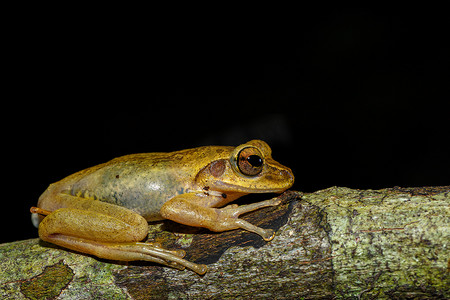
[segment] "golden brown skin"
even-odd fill
[[[210,146],[165,153],[150,153],[127,155],[73,174],[58,182],[51,185],[40,197],[36,208],[30,210],[45,216],[39,226],[39,236],[44,240],[64,247],[106,259],[130,261],[135,260],[143,260],[155,262],[180,269],[189,268],[200,274],[204,274],[207,270],[206,266],[192,263],[183,259],[184,250],[172,251],[161,248],[158,244],[140,242],[148,235],[148,221],[168,219],[187,225],[206,228],[218,232],[240,228],[259,234],[264,240],[269,241],[275,236],[271,229],[261,229],[237,217],[241,214],[261,208],[279,204],[276,199],[272,199],[244,206],[230,205],[223,208],[219,208],[244,195],[251,193],[277,193],[282,192],[292,186],[294,180],[293,171],[271,159],[271,148],[264,142],[257,139],[236,147]]]

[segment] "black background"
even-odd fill
[[[79,170],[131,153],[178,150],[203,145],[237,145],[255,138],[263,139],[271,145],[275,159],[293,169],[296,179],[293,189],[310,192],[332,186],[371,189],[399,186],[449,185],[450,160],[448,103],[449,89],[448,62],[449,58],[447,21],[438,8],[410,10],[381,10],[350,8],[323,10],[294,9],[285,7],[279,11],[241,11],[236,8],[221,14],[215,9],[204,8],[208,13],[189,14],[181,12],[133,9],[122,12],[81,10],[74,14],[64,11],[38,16],[12,27],[19,30],[10,46],[11,54],[6,61],[12,65],[6,84],[12,91],[11,105],[3,106],[4,131],[7,137],[6,178],[1,242],[37,237],[37,231],[30,223],[29,209],[49,184]]]

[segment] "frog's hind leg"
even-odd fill
[[[184,253],[177,251],[170,251],[148,243],[133,242],[129,243],[117,243],[99,242],[86,239],[62,235],[57,235],[46,240],[48,241],[61,246],[93,255],[100,258],[123,261],[137,261],[137,260],[154,262],[181,270],[188,268],[201,275],[205,274],[207,270],[206,265],[200,265],[187,261],[183,259]]]
[[[188,268],[200,274],[204,274],[207,270],[206,266],[193,263],[182,259],[186,253],[182,250],[174,251],[163,249],[157,244],[139,242],[147,236],[148,230],[148,225],[145,219],[139,215],[125,208],[98,201],[85,200],[89,202],[76,201],[73,207],[66,207],[58,209],[52,212],[41,209],[34,209],[35,213],[47,214],[39,225],[39,236],[44,240],[60,246],[106,259],[125,261],[141,260],[154,262],[179,269]],[[97,206],[92,209],[92,205]]]

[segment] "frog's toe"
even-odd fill
[[[186,254],[186,252],[185,251],[180,249],[181,250],[172,250],[172,253],[177,256],[181,258],[184,258]]]
[[[148,242],[148,241],[145,243],[156,248],[162,248],[162,247],[161,243],[157,242]]]
[[[262,238],[266,241],[271,241],[275,236],[275,231],[271,229],[264,229],[261,233]]]
[[[156,242],[146,242],[145,245],[148,246],[153,247],[151,248],[155,251],[159,251],[160,252],[174,255],[178,257],[183,258],[185,257],[186,253],[184,250],[180,249],[174,250],[170,250],[164,249],[160,243]]]
[[[267,200],[268,202],[268,206],[277,206],[281,204],[282,203],[282,199],[280,197],[277,197]]]
[[[167,264],[168,266],[176,269],[181,271],[184,270],[185,270],[185,266],[179,264],[175,262],[167,262]]]
[[[192,270],[194,271],[198,274],[200,275],[204,275],[208,270],[207,266],[203,264],[197,264],[197,267],[194,269]]]
[[[204,275],[208,270],[207,266],[203,264],[197,264],[191,263],[191,266],[190,264],[189,269],[193,270],[195,272],[200,275]],[[186,267],[176,262],[168,262],[167,265],[176,269],[180,270],[184,270],[185,268]]]

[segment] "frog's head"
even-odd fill
[[[196,180],[198,185],[214,190],[226,193],[235,193],[239,194],[258,193],[282,192],[292,186],[294,182],[294,176],[290,168],[283,166],[271,158],[271,149],[264,141],[258,140],[253,140],[234,148],[226,147],[227,151],[222,154],[221,157],[217,157],[197,174]]]

